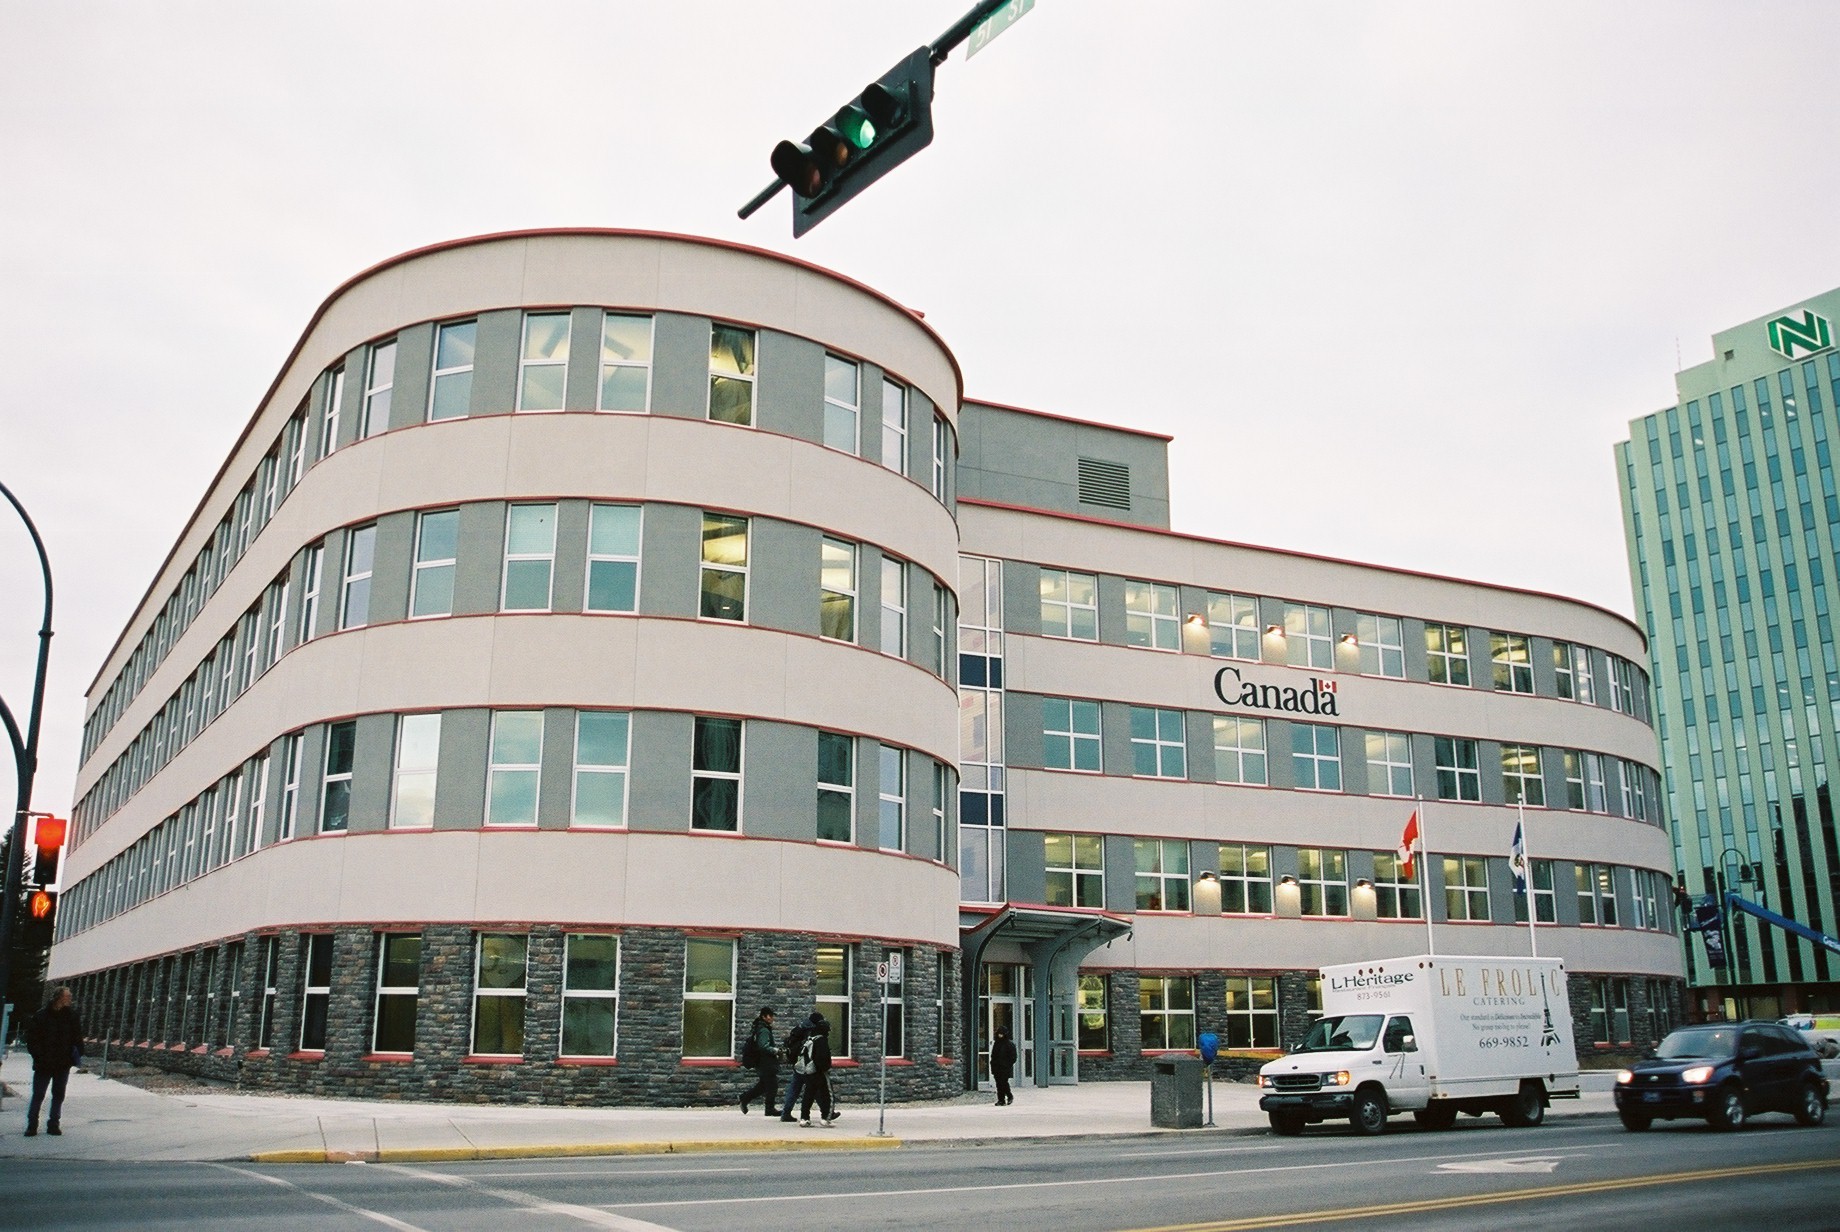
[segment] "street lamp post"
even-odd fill
[[[1737,983],[1737,957],[1748,941],[1744,933],[1744,922],[1728,910],[1727,897],[1733,883],[1747,883],[1752,881],[1751,864],[1747,852],[1728,846],[1720,852],[1715,871],[1715,886],[1719,919],[1724,922],[1730,941],[1725,976],[1734,987]],[[1736,879],[1728,880],[1727,865],[1735,858],[1737,865]],[[1760,874],[1755,878],[1759,901],[1763,900],[1764,888]]]
[[[4,1044],[5,1006],[11,978],[11,949],[14,937],[16,908],[21,884],[26,823],[31,804],[50,643],[52,637],[53,585],[47,553],[37,528],[19,500],[4,484],[0,484],[0,493],[20,516],[31,538],[39,561],[43,582],[43,610],[33,686],[26,727],[23,732],[1,697],[0,714],[13,750],[17,781],[16,806],[11,823],[11,838],[0,897],[0,1047]]]

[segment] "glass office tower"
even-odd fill
[[[1833,347],[1839,289],[1714,335],[1714,358],[1677,374],[1677,405],[1632,421],[1630,439],[1617,446],[1632,582],[1649,639],[1670,826],[1685,890],[1697,899],[1724,889],[1829,936],[1839,932],[1840,868],[1832,780],[1840,765],[1840,676],[1832,609],[1840,579],[1840,510],[1831,455],[1840,427],[1840,354]],[[1758,1016],[1840,1009],[1839,960],[1812,941],[1740,912],[1726,926],[1726,963],[1715,965],[1702,941],[1687,937],[1688,976],[1700,1012]]]

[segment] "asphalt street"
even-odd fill
[[[43,1229],[397,1229],[401,1232],[598,1228],[623,1230],[997,1228],[1046,1232],[1156,1228],[1228,1230],[1300,1226],[1405,1229],[1615,1228],[1832,1230],[1840,1207],[1840,1124],[1808,1130],[1782,1117],[1764,1117],[1740,1134],[1722,1134],[1685,1121],[1635,1136],[1602,1117],[1511,1131],[1487,1117],[1438,1134],[1403,1124],[1372,1140],[1333,1127],[1286,1141],[1261,1136],[1104,1140],[904,1148],[894,1151],[497,1161],[439,1165],[367,1164],[142,1163],[10,1160],[0,1166],[0,1228]]]

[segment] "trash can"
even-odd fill
[[[1197,1058],[1172,1058],[1153,1061],[1151,1094],[1152,1100],[1151,1114],[1153,1126],[1159,1128],[1197,1128],[1203,1126],[1203,1063]]]

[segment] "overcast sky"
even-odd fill
[[[1631,418],[1671,404],[1674,371],[1710,357],[1710,334],[1840,284],[1840,6],[1829,3],[1254,3],[1047,0],[969,62],[962,48],[939,70],[935,144],[797,242],[783,197],[744,223],[734,211],[768,181],[772,143],[803,134],[909,51],[946,30],[971,0],[531,3],[103,3],[0,0],[0,477],[32,511],[51,553],[59,591],[36,808],[62,812],[71,800],[86,687],[217,468],[319,303],[347,277],[402,250],[472,234],[544,226],[637,227],[712,236],[799,255],[921,310],[959,357],[971,396],[1172,434],[1173,524],[1184,531],[1557,592],[1631,612],[1612,451]],[[0,514],[0,695],[25,722],[40,590],[28,539]]]

